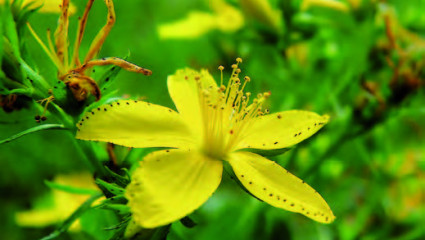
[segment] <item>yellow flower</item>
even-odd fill
[[[240,70],[237,65],[242,61],[239,57],[236,64],[232,65],[233,71],[227,87],[223,86],[223,72],[219,87],[206,69],[199,72],[189,69],[180,70],[168,78],[168,89],[178,111],[157,105],[140,101],[119,101],[88,112],[78,124],[79,130],[76,137],[85,140],[104,141],[135,148],[154,147],[166,147],[171,149],[157,151],[147,155],[133,175],[132,181],[125,191],[135,222],[145,228],[153,228],[173,222],[191,213],[203,204],[213,193],[221,182],[224,161],[230,164],[238,179],[250,193],[273,206],[294,212],[298,212],[318,222],[329,223],[336,219],[325,200],[310,186],[274,162],[249,151],[250,149],[273,150],[287,148],[311,136],[328,122],[328,116],[321,116],[312,112],[293,110],[267,115],[268,111],[261,108],[263,103],[271,93],[258,94],[256,98],[250,101],[251,94],[242,92],[246,84],[251,79],[245,76],[243,84],[239,78]]]
[[[269,1],[270,0],[239,0],[240,4],[244,11],[246,17],[251,18],[257,20],[262,23],[273,28],[276,32],[281,33],[283,24],[282,19],[282,14],[280,10],[273,9]]]
[[[316,7],[322,7],[332,9],[343,12],[348,12],[349,10],[349,8],[347,4],[346,3],[334,0],[303,0],[301,7],[302,10],[305,10]]]
[[[172,23],[168,23],[158,26],[158,32],[161,39],[187,39],[196,38],[214,30],[220,30],[224,32],[233,32],[241,28],[244,24],[244,19],[241,12],[237,9],[228,4],[223,0],[210,0],[210,7],[215,13],[211,13],[199,11],[193,11],[184,19]]]
[[[33,209],[27,211],[17,212],[15,216],[15,219],[18,225],[29,227],[44,227],[56,224],[63,221],[67,218],[90,197],[89,192],[94,192],[99,191],[93,180],[92,174],[88,173],[77,173],[66,175],[60,175],[56,177],[53,182],[62,185],[85,189],[88,193],[84,195],[80,194],[75,194],[55,189],[49,194],[53,201],[48,207],[37,206]],[[73,223],[70,229],[77,232],[80,228],[80,224],[78,220]],[[42,201],[39,205],[43,205]],[[42,199],[45,200],[46,196]]]
[[[56,13],[61,11],[61,8],[59,7],[62,2],[62,0],[23,0],[22,2],[22,6],[25,6],[29,4],[34,7],[38,7],[41,6],[41,7],[38,12],[49,13]],[[71,3],[69,10],[70,14],[74,14],[76,11],[76,7],[72,4]],[[0,0],[0,4],[2,4],[7,0]],[[13,3],[13,0],[9,1]]]

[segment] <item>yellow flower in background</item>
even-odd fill
[[[301,5],[301,10],[307,10],[311,8],[318,7],[322,7],[332,9],[343,12],[348,12],[350,9],[348,5],[349,4],[335,0],[303,0],[302,4]],[[355,4],[354,0],[353,2],[352,0],[353,4]]]
[[[55,189],[54,189],[46,196],[39,201],[39,206],[35,206],[35,208],[27,211],[17,212],[15,216],[15,220],[18,225],[28,227],[44,227],[57,224],[65,220],[88,199],[91,197],[90,192],[93,193],[98,190],[94,182],[91,174],[87,172],[88,173],[77,173],[66,175],[59,175],[52,181],[57,184],[79,188],[87,190],[87,194],[75,194]],[[70,230],[77,231],[80,229],[79,219],[71,225]]]
[[[233,32],[243,27],[244,25],[244,19],[241,12],[237,9],[228,4],[223,0],[209,0],[210,7],[213,11],[213,13],[198,11],[193,11],[185,18],[172,23],[168,23],[158,26],[158,32],[160,39],[187,39],[196,38],[214,30],[219,30],[225,32]]]
[[[212,31],[217,30],[227,33],[234,32],[244,27],[246,18],[257,21],[271,28],[278,33],[282,32],[283,23],[280,11],[273,9],[268,0],[239,0],[243,12],[229,4],[224,0],[209,0],[210,9],[214,12],[213,13],[198,11],[191,11],[186,18],[170,23],[163,24],[158,27],[158,31],[160,39],[191,39],[200,37]]]
[[[61,12],[60,4],[61,5],[62,4],[62,0],[23,0],[23,6],[27,6],[25,5],[31,4],[31,6],[36,7],[42,6],[39,10],[39,12],[48,13],[56,13]],[[74,14],[76,12],[76,8],[75,5],[71,4],[69,10],[70,14]],[[2,4],[6,2],[6,0],[0,0],[0,4]],[[13,3],[13,0],[9,1]]]
[[[135,223],[145,228],[154,228],[180,219],[197,209],[210,197],[221,182],[224,161],[229,164],[244,187],[256,197],[273,206],[302,214],[320,223],[331,223],[335,218],[327,203],[314,189],[276,163],[250,151],[250,149],[271,150],[287,148],[311,136],[328,122],[328,116],[321,116],[312,112],[295,110],[269,114],[267,110],[262,110],[262,104],[270,95],[269,91],[251,98],[251,94],[243,91],[250,78],[246,76],[242,82],[239,78],[240,71],[238,64],[242,61],[239,57],[236,64],[232,65],[233,72],[226,88],[223,84],[223,72],[219,86],[206,70],[197,71],[190,69],[180,70],[168,77],[168,89],[178,111],[146,102],[123,100],[100,107],[86,114],[78,124],[79,130],[75,136],[79,139],[109,142],[120,145],[137,148],[154,147],[166,147],[171,149],[156,151],[146,156],[132,176],[132,181],[126,189],[126,193]]]
[[[246,18],[251,18],[259,21],[267,26],[269,26],[277,32],[279,33],[283,30],[282,14],[280,10],[273,9],[270,4],[269,0],[240,0],[240,4],[243,9]]]

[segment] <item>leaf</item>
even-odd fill
[[[75,187],[67,185],[60,184],[46,180],[44,181],[47,186],[53,189],[54,189],[66,192],[68,193],[86,195],[91,195],[95,194],[100,193],[99,191],[92,189],[87,189]]]
[[[246,151],[258,154],[258,155],[270,157],[279,155],[284,153],[292,149],[290,148],[273,149],[269,150],[259,149],[249,148],[244,149],[244,151]]]
[[[117,196],[122,196],[124,193],[124,189],[116,184],[106,182],[99,178],[95,180],[96,184],[105,192],[105,191],[114,196],[119,195]]]
[[[6,2],[5,7],[5,8],[2,14],[4,17],[4,31],[5,29],[4,35],[10,42],[12,47],[13,53],[13,54],[19,58],[20,56],[18,34],[16,30],[16,25],[12,15],[12,11],[11,7],[8,2]]]
[[[117,66],[110,66],[99,79],[97,79],[98,84],[100,88],[103,91],[107,90],[115,79],[118,74],[121,70],[123,68],[121,68]],[[126,57],[122,58],[123,60],[127,60],[129,53]]]
[[[45,124],[43,125],[35,126],[35,127],[25,130],[10,137],[2,140],[0,140],[0,144],[2,144],[10,142],[19,138],[25,135],[40,131],[47,130],[51,130],[55,129],[62,130],[69,130],[63,126],[65,125],[59,124]]]
[[[101,192],[98,194],[94,195],[91,197],[85,202],[67,219],[53,232],[49,235],[41,239],[42,240],[48,240],[56,238],[66,231],[72,224],[72,223],[84,214],[87,210],[91,209],[91,204],[96,200],[102,196]]]
[[[96,208],[103,209],[111,210],[123,215],[130,213],[130,207],[126,205],[120,204],[101,204],[97,206],[96,207]]]
[[[109,173],[110,176],[115,179],[115,182],[119,185],[123,187],[127,186],[130,182],[128,175],[124,176],[122,176],[118,174],[113,171],[107,166],[105,166],[105,169],[107,173]]]

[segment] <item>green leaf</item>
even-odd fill
[[[97,80],[99,87],[103,90],[107,90],[115,79],[118,74],[121,70],[121,68],[117,66],[112,66],[107,70],[106,70],[102,76],[98,79]],[[126,57],[125,57],[121,59],[127,60],[129,53]]]
[[[107,166],[105,166],[106,172],[114,179],[117,184],[123,187],[127,186],[130,182],[128,175],[124,176],[122,176],[118,174],[113,171]]]
[[[4,23],[4,35],[10,42],[12,47],[13,53],[13,54],[19,58],[20,56],[19,45],[19,41],[18,34],[16,30],[16,25],[12,14],[12,10],[11,7],[8,2],[6,2],[4,10],[2,14],[4,18],[3,17]]]
[[[244,149],[244,151],[246,151],[250,152],[255,153],[262,156],[269,157],[280,155],[292,149],[290,148],[286,148],[278,149],[268,150],[258,149],[251,148],[247,149]]]
[[[118,195],[119,196],[124,194],[124,188],[123,188],[118,185],[114,183],[109,183],[98,178],[98,179],[95,180],[96,184],[105,192],[105,191],[111,195],[116,196]]]
[[[44,181],[47,186],[53,189],[75,194],[87,195],[91,195],[101,193],[97,190],[91,189],[87,189],[70,186],[66,185],[60,184],[46,180]]]
[[[61,130],[69,130],[66,128],[61,124],[45,124],[43,125],[35,126],[35,127],[25,130],[10,137],[2,140],[0,140],[0,144],[2,144],[10,142],[19,138],[25,135],[40,131],[47,130],[52,130],[56,129]]]
[[[67,219],[53,232],[49,235],[41,239],[42,240],[50,240],[56,238],[66,231],[67,231],[74,221],[81,217],[87,210],[91,209],[91,204],[96,200],[102,196],[103,195],[99,193],[99,194],[94,195],[84,202],[71,216]]]
[[[101,205],[97,205],[96,208],[103,209],[111,210],[116,212],[120,214],[127,214],[131,212],[129,206],[121,204],[99,204]]]

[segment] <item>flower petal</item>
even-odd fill
[[[108,142],[129,147],[143,148],[144,147],[167,147],[180,148],[190,146],[193,142],[192,134],[188,127],[178,113],[168,108],[153,104],[140,101],[126,100],[120,100],[120,101],[102,106],[87,113],[77,125],[79,129],[77,133],[76,138],[84,140],[90,140]]]
[[[164,150],[152,153],[144,158],[140,166],[134,173],[132,177],[132,181],[127,188],[126,194],[133,216],[134,221],[145,228],[153,228],[171,223],[189,214],[202,205],[212,194],[217,188],[221,180],[222,174],[222,162],[211,159],[200,153],[181,150]]]
[[[237,152],[230,155],[229,162],[238,178],[245,188],[255,196],[273,206],[294,212],[298,212],[316,221],[323,223],[331,223],[335,218],[330,208],[323,198],[316,191],[303,181],[290,173],[279,165],[274,162],[253,153],[245,152]]]
[[[202,137],[202,115],[199,97],[199,87],[197,81],[199,81],[201,88],[217,88],[217,84],[207,70],[202,70],[200,72],[187,68],[176,71],[175,75],[170,75],[167,80],[169,93],[178,111],[182,116],[196,132],[198,136]]]
[[[323,127],[329,120],[329,116],[325,115],[321,116],[313,112],[293,110],[258,117],[253,119],[252,122],[245,131],[245,132],[241,137],[236,149],[248,148],[263,149],[282,149],[296,144],[311,136]]]

